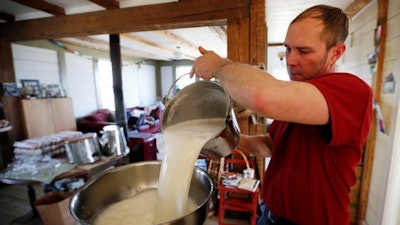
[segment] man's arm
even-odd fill
[[[238,149],[243,150],[251,154],[253,154],[260,157],[270,157],[271,155],[271,151],[273,143],[273,141],[269,134],[263,135],[256,135],[252,136],[241,134],[240,136],[239,143],[237,147]]]

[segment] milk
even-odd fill
[[[161,166],[158,189],[158,193],[157,216],[156,223],[170,220],[181,216],[185,214],[191,179],[196,161],[202,148],[207,141],[216,136],[225,124],[225,119],[199,119],[177,124],[167,128],[164,132],[165,144],[165,156]]]
[[[110,205],[96,218],[95,224],[98,225],[150,225],[154,224],[155,218],[155,208],[157,204],[158,193],[156,189],[152,189],[139,193],[132,198],[128,198]],[[197,206],[194,201],[188,201],[187,209],[189,213],[195,210]]]
[[[183,216],[196,210],[197,206],[189,197],[189,190],[194,167],[201,150],[205,143],[216,136],[225,125],[225,118],[218,118],[214,119],[201,119],[184,122],[169,127],[164,131],[165,147],[165,155],[161,165],[159,179],[158,190],[146,191],[138,194],[134,197],[113,204],[103,211],[96,219],[95,225],[151,225],[163,223]]]

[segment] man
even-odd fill
[[[252,66],[235,63],[220,57],[213,52],[199,47],[202,56],[197,59],[190,73],[206,80],[213,78],[218,79],[227,93],[238,103],[265,117],[275,119],[268,129],[268,134],[255,136],[241,135],[238,147],[258,156],[271,156],[271,160],[264,177],[262,187],[262,199],[266,206],[257,224],[342,225],[348,225],[350,221],[349,210],[350,199],[349,194],[351,187],[356,183],[355,167],[360,162],[362,149],[369,132],[372,115],[372,90],[365,82],[351,74],[334,72],[335,63],[342,55],[346,48],[344,42],[348,34],[348,18],[340,9],[323,5],[317,5],[306,10],[293,20],[288,29],[285,41],[287,70],[292,81],[282,81],[275,79],[270,75]]]

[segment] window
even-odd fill
[[[111,63],[109,61],[105,61],[99,60],[98,63],[98,77],[99,93],[101,101],[101,108],[106,108],[112,111],[115,111],[114,93],[113,86],[113,80]]]
[[[182,89],[186,86],[191,84],[195,82],[197,80],[193,77],[194,78],[190,78],[189,74],[192,68],[192,66],[190,65],[186,65],[184,66],[177,66],[176,69],[176,79],[177,77],[176,90],[178,91]]]

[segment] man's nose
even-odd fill
[[[296,57],[295,53],[291,52],[287,52],[285,56],[286,61],[286,65],[288,66],[295,65],[297,60],[297,55]]]

